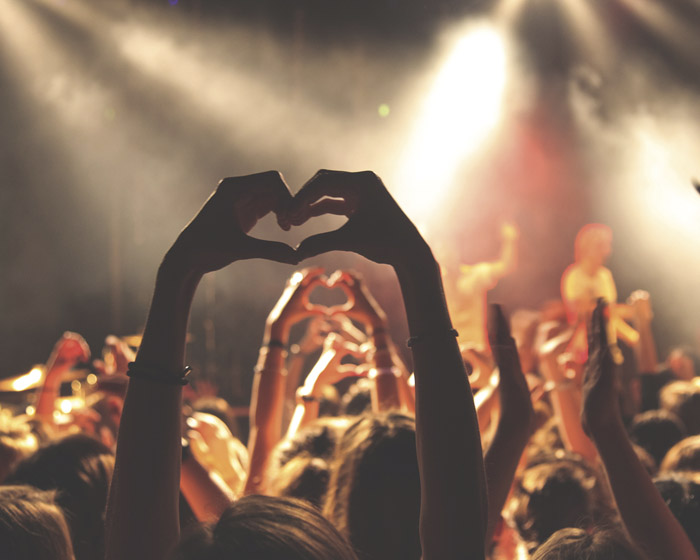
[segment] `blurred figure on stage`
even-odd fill
[[[615,362],[619,364],[623,361],[622,354],[617,343],[618,337],[632,347],[639,341],[639,333],[623,320],[632,314],[629,306],[617,303],[617,291],[612,273],[604,266],[612,251],[612,231],[607,225],[592,223],[585,226],[578,232],[575,242],[575,262],[566,269],[561,280],[561,288],[562,298],[566,307],[569,324],[575,329],[568,349],[579,363],[585,363],[588,353],[586,327],[598,299],[602,298],[608,305],[609,312],[608,323],[608,332],[609,342]]]
[[[514,271],[517,263],[517,256],[519,232],[513,223],[504,223],[501,228],[501,249],[499,259],[495,261],[472,264],[460,264],[457,277],[445,283],[446,298],[453,317],[454,326],[459,333],[460,346],[474,352],[490,354],[487,338],[486,323],[486,296],[488,291],[494,288],[500,279]]]

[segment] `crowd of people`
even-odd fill
[[[663,364],[658,359],[651,327],[653,319],[650,294],[638,290],[623,307],[610,296],[580,289],[573,304],[515,311],[509,319],[499,306],[491,305],[477,341],[459,334],[450,319],[440,267],[431,249],[374,172],[320,171],[294,196],[277,171],[224,179],[175,241],[159,265],[153,299],[137,354],[115,335],[106,340],[105,360],[94,360],[82,336],[65,332],[52,351],[32,400],[0,408],[0,557],[9,560],[245,559],[250,560],[464,560],[700,560],[700,379],[693,351],[677,348]],[[205,274],[255,257],[290,264],[290,278],[266,322],[250,400],[248,433],[243,435],[233,407],[210,390],[199,390],[185,359],[188,316],[197,285]],[[359,274],[351,270],[327,271],[313,267],[313,257],[332,251],[350,251],[393,268],[399,281],[409,327],[412,368],[407,367],[391,334],[391,321]],[[322,214],[342,214],[349,219],[339,230],[310,236],[296,248],[247,235],[257,221],[272,211],[284,231]],[[330,307],[310,302],[310,293],[319,288],[343,291],[346,303]],[[602,262],[594,270],[583,263],[566,290],[567,295],[599,274]],[[615,333],[635,333],[631,340],[620,335],[635,354],[623,362]],[[81,393],[80,406],[65,397],[66,382]],[[511,247],[517,235],[511,227],[505,235]],[[91,369],[86,379],[75,377],[88,363]],[[303,328],[303,337],[292,341],[291,332]]]

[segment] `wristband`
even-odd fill
[[[284,350],[288,349],[285,343],[278,339],[271,339],[264,345],[270,348],[279,348],[283,350]]]
[[[170,372],[158,367],[148,365],[137,362],[131,362],[128,364],[127,377],[134,378],[146,379],[153,382],[174,385],[186,385],[190,382],[187,378],[192,370],[191,366],[186,366],[182,372],[176,373]]]
[[[303,387],[300,387],[296,393],[297,402],[300,404],[305,403],[303,404],[314,402],[319,402],[320,399],[307,392],[305,392]]]
[[[453,328],[447,329],[449,330],[422,334],[410,337],[406,343],[409,348],[413,348],[417,343],[423,342],[427,340],[431,340],[441,338],[445,335],[450,335],[456,337],[460,336],[457,330]]]

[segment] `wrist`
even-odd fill
[[[186,259],[175,253],[171,248],[166,254],[160,264],[157,273],[157,284],[161,284],[165,283],[172,284],[198,284],[204,274],[201,272],[197,272],[193,266],[187,264]]]
[[[271,340],[280,342],[287,346],[289,335],[289,329],[284,322],[277,320],[275,321],[266,323],[264,334],[263,343],[268,345]]]

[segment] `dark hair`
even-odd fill
[[[363,378],[359,378],[356,382],[351,385],[343,396],[341,402],[342,413],[351,416],[357,416],[362,414],[371,410],[371,391],[372,383],[369,379]]]
[[[376,560],[417,560],[422,556],[419,537],[420,483],[415,444],[415,422],[413,418],[395,412],[362,417],[349,427],[339,442],[331,472],[331,479],[324,511],[327,516],[342,533],[347,536],[361,559]]]
[[[561,451],[541,455],[526,468],[517,480],[511,503],[509,507],[519,534],[527,543],[531,551],[539,546],[560,529],[573,527],[578,528],[590,528],[608,518],[611,513],[609,505],[598,481],[595,471],[579,456]]]
[[[61,510],[54,504],[54,492],[41,491],[31,487],[18,485],[16,486],[0,486],[0,538],[2,559],[11,560],[73,560],[74,556],[67,525]]]
[[[342,417],[324,418],[317,419],[295,433],[292,437],[284,439],[274,448],[272,466],[270,476],[274,478],[276,469],[283,467],[287,462],[300,455],[330,460],[333,456],[339,439],[350,424],[350,419]]]
[[[650,410],[635,416],[629,428],[630,438],[632,442],[646,450],[653,458],[658,466],[669,449],[676,443],[685,437],[685,427],[677,416],[665,410]]]
[[[89,436],[80,434],[70,436],[46,445],[20,464],[8,481],[14,484],[28,484],[43,490],[56,490],[56,502],[63,510],[70,529],[75,555],[78,560],[100,558],[104,557],[104,515],[109,487],[114,467],[114,457],[106,446]]]
[[[675,381],[663,387],[660,393],[660,401],[662,408],[671,412],[678,416],[685,426],[688,435],[693,435],[700,434],[700,386],[692,382],[684,381]]]
[[[306,456],[297,456],[285,464],[277,473],[274,479],[270,481],[269,488],[270,495],[300,499],[304,500],[319,508],[323,506],[328,488],[330,476],[330,470],[326,461],[320,458],[314,458]]]
[[[578,528],[565,528],[557,531],[542,545],[538,548],[532,557],[532,560],[644,560],[642,553],[633,545],[628,540],[622,531],[614,529],[597,529],[590,533]]]
[[[667,452],[661,465],[661,470],[664,474],[669,471],[691,471],[700,473],[700,435],[695,435],[686,438],[677,443]]]
[[[700,554],[700,485],[683,475],[668,475],[654,479],[655,484],[666,504],[682,526],[692,543],[696,551]]]
[[[215,525],[204,526],[183,539],[175,555],[175,560],[228,560],[232,558],[276,560],[357,560],[352,548],[337,530],[313,507],[299,500],[257,495],[251,495],[234,502],[228,507]]]

